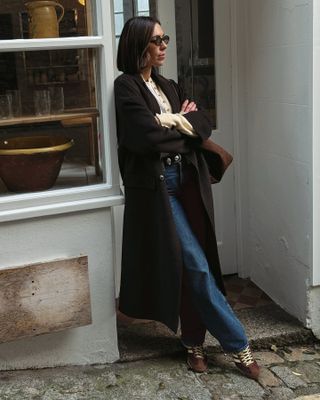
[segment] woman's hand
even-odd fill
[[[188,99],[184,101],[181,107],[181,109],[180,113],[184,114],[190,112],[199,110],[197,108],[196,102],[195,104],[193,101],[189,101]]]

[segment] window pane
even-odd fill
[[[137,7],[138,13],[141,11],[148,11],[149,9],[149,0],[137,0]]]
[[[127,20],[135,15],[142,16],[150,16],[149,5],[149,0],[113,0],[114,4],[114,12],[115,30],[115,34],[116,48],[118,48],[119,37],[121,34],[124,24]]]
[[[46,1],[39,0],[27,2],[24,0],[0,0],[0,40],[9,39],[16,39],[64,37],[69,37],[84,36],[96,34],[94,26],[92,7],[92,0],[60,0],[56,2],[50,2],[50,6]]]
[[[114,11],[115,13],[119,12],[123,12],[123,0],[114,0]]]
[[[8,53],[0,53],[0,176],[5,182],[5,171],[9,170],[4,164],[6,156],[1,150],[7,149],[6,143],[11,146],[13,137],[18,137],[18,148],[25,137],[36,137],[41,136],[53,138],[60,136],[73,139],[74,145],[66,152],[63,164],[57,180],[53,188],[58,188],[80,186],[102,182],[103,178],[100,169],[99,148],[97,128],[99,121],[99,108],[96,101],[95,69],[97,54],[96,50],[90,49],[65,49],[67,50]],[[8,194],[8,187],[0,180],[0,195]],[[43,164],[39,164],[40,170]]]
[[[115,32],[116,36],[120,36],[124,23],[124,17],[122,13],[118,14],[115,14]]]
[[[149,16],[149,11],[140,11],[142,12],[138,12],[138,16]]]

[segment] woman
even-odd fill
[[[150,17],[135,17],[126,22],[120,38],[117,61],[118,69],[124,73],[115,80],[115,97],[116,101],[119,163],[125,189],[125,205],[122,262],[122,271],[119,308],[123,313],[132,317],[161,321],[173,331],[177,331],[179,316],[181,324],[182,343],[187,348],[187,363],[194,372],[203,372],[207,370],[207,359],[203,346],[206,329],[217,338],[225,352],[232,353],[237,366],[248,377],[257,379],[260,369],[252,356],[244,330],[225,299],[216,242],[209,169],[202,151],[208,146],[212,123],[206,112],[199,110],[195,103],[186,99],[177,84],[157,73],[156,68],[163,66],[170,37],[164,34],[159,21]]]

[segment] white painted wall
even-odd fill
[[[81,255],[88,255],[90,285],[93,323],[87,326],[2,344],[0,344],[0,370],[49,367],[71,364],[77,365],[95,363],[113,362],[119,358],[117,346],[115,300],[115,286],[113,260],[113,240],[110,208],[102,209],[45,217],[2,223],[0,227],[1,259],[0,269],[56,259],[75,257]]]
[[[309,288],[309,302],[308,325],[312,329],[314,334],[320,339],[320,211],[319,207],[320,201],[320,83],[319,79],[320,63],[320,1],[314,0],[313,5],[313,266],[311,278],[311,284],[314,286]]]
[[[320,64],[320,0],[314,0],[313,23],[313,225],[313,261],[314,265],[313,269],[312,280],[312,285],[320,285],[320,206],[319,208],[320,200],[320,82],[319,78]]]
[[[166,54],[167,52],[166,63],[160,69],[161,74],[168,78],[173,79],[177,82],[178,81],[177,66],[177,57],[176,40],[175,17],[175,2],[171,0],[162,0],[157,2],[157,15],[162,25],[164,32],[170,36],[170,44],[167,49]]]
[[[243,180],[247,184],[241,206],[247,210],[247,230],[243,232],[245,239],[244,263],[248,268],[247,272],[253,281],[272,297],[275,302],[305,323],[307,315],[307,282],[311,274],[312,256],[312,89],[312,0],[246,0],[246,13],[244,23],[247,28],[244,50],[245,79],[246,85],[243,93],[246,121],[240,133],[241,140],[246,141],[247,175]]]
[[[112,207],[112,220],[114,227],[113,232],[114,230],[114,254],[115,276],[115,283],[116,287],[115,288],[116,298],[119,298],[121,279],[121,272],[122,250],[122,243],[123,227],[124,209],[124,205],[120,205]]]

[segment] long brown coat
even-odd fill
[[[182,260],[179,242],[173,220],[164,178],[164,168],[160,158],[162,153],[182,153],[193,172],[193,183],[185,188],[184,206],[191,224],[206,254],[212,272],[220,288],[224,293],[214,229],[214,212],[208,167],[199,146],[202,140],[208,138],[211,133],[211,122],[206,113],[201,110],[184,114],[200,137],[199,139],[189,138],[173,128],[169,129],[161,127],[156,121],[154,115],[161,112],[157,102],[146,86],[139,74],[133,75],[124,74],[115,79],[115,95],[117,115],[119,165],[125,189],[125,206],[123,236],[122,269],[119,307],[122,312],[131,317],[156,320],[164,323],[176,333],[178,322],[181,292]],[[152,77],[169,99],[174,113],[180,112],[183,98],[178,85],[153,71]]]

